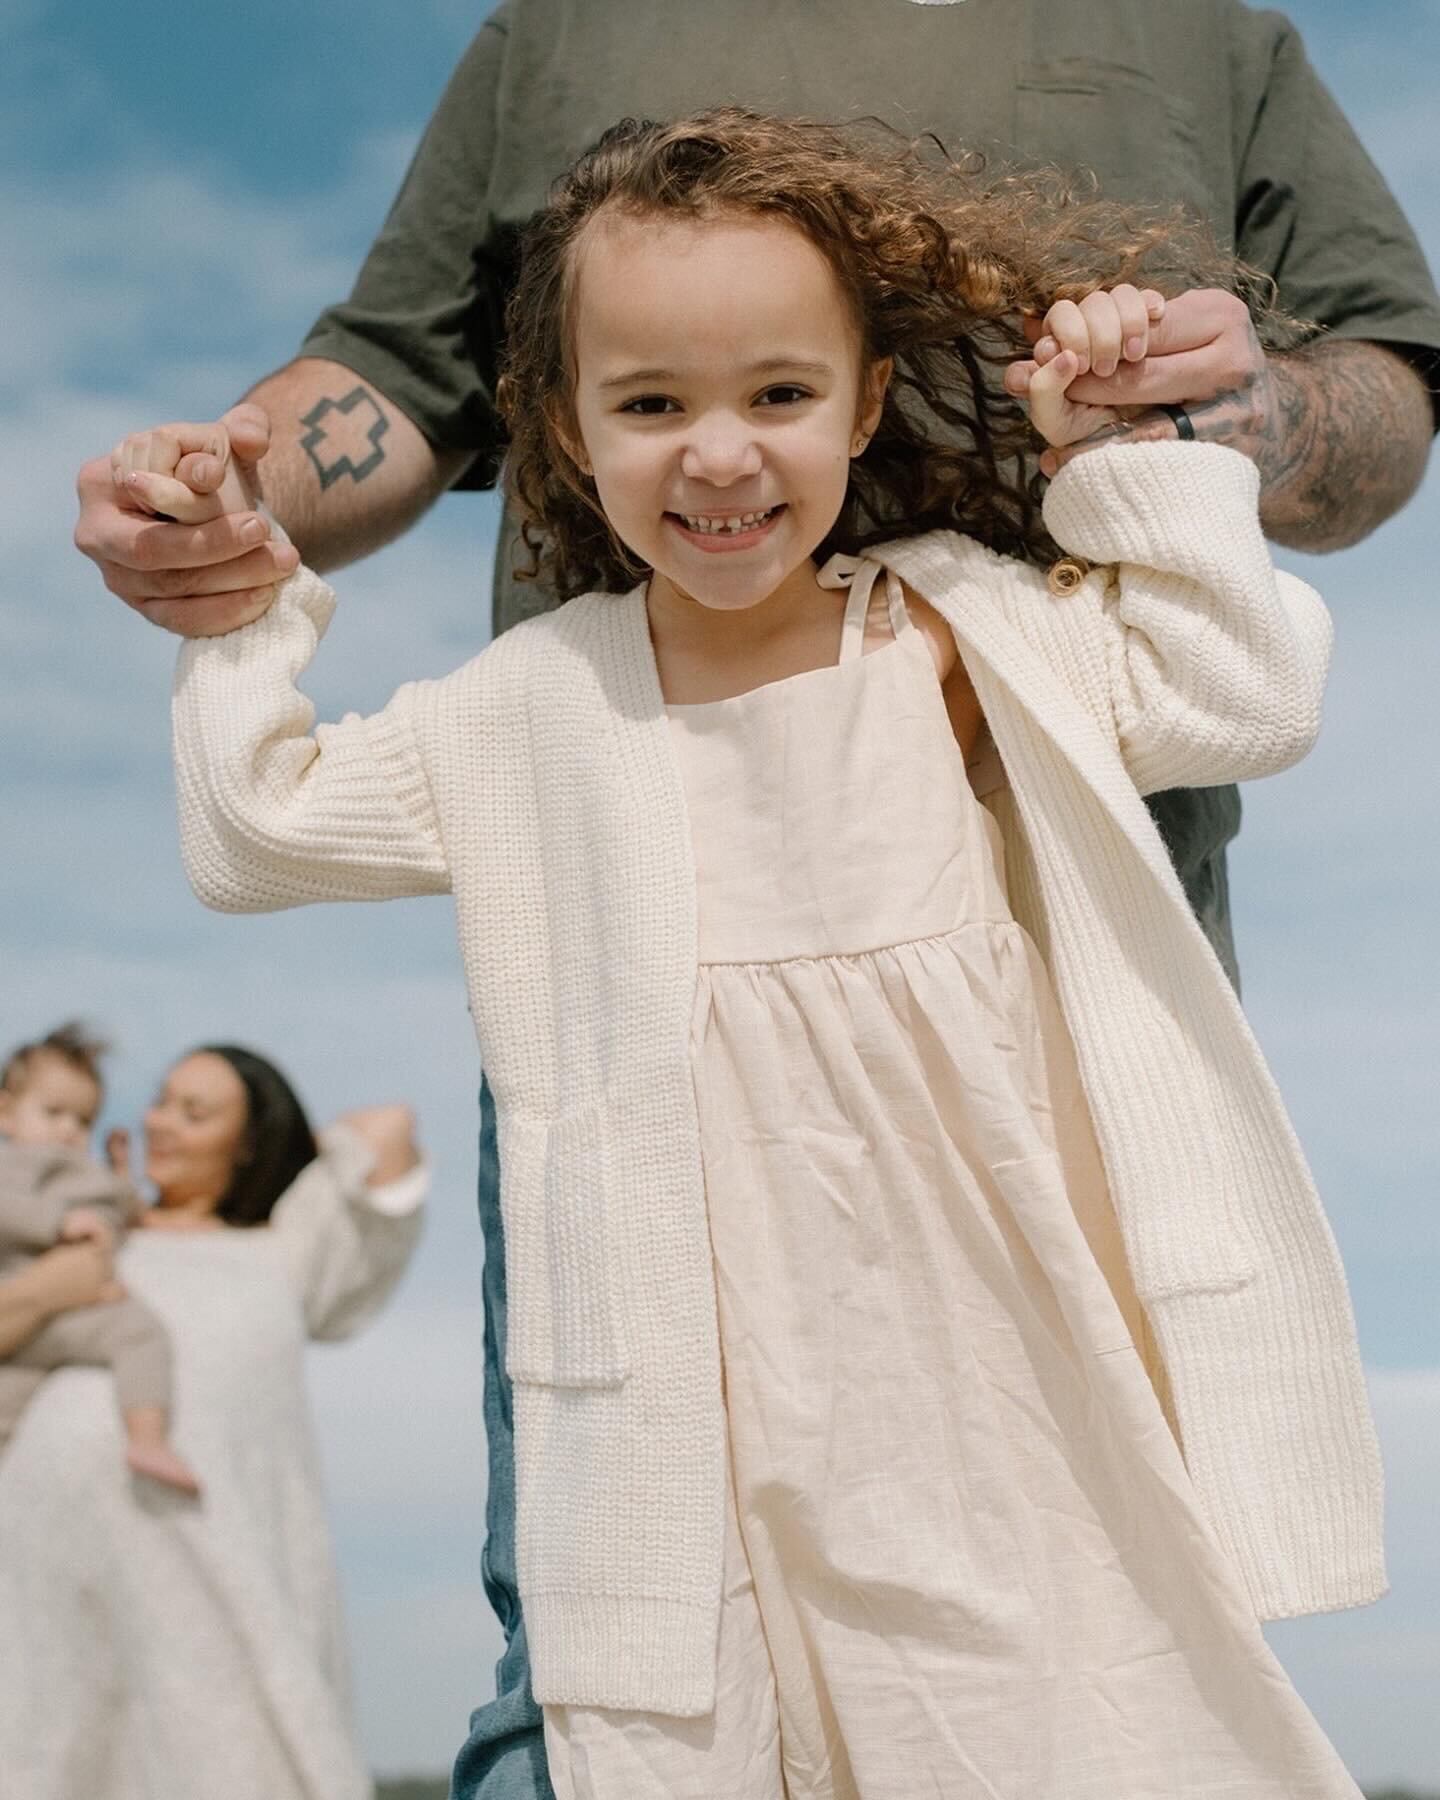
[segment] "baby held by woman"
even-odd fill
[[[0,1282],[60,1242],[117,1238],[134,1221],[142,1202],[126,1177],[88,1156],[88,1142],[103,1097],[98,1062],[103,1049],[73,1024],[14,1049],[0,1070]],[[151,1309],[131,1296],[58,1314],[0,1364],[0,1454],[5,1448],[35,1390],[51,1370],[71,1365],[110,1366],[128,1442],[127,1460],[133,1471],[191,1495],[200,1492],[196,1477],[170,1444],[171,1356],[166,1331]]]

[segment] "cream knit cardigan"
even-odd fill
[[[644,592],[587,596],[514,629],[449,678],[403,686],[382,713],[318,728],[296,685],[334,607],[327,585],[302,569],[255,624],[182,649],[174,710],[183,851],[192,885],[207,905],[237,911],[453,891],[478,1046],[497,1101],[514,1389],[519,1579],[538,1700],[698,1716],[714,1706],[725,1440],[718,1336],[688,1038],[696,969],[696,898],[685,805],[648,632]],[[1097,566],[1074,594],[1056,599],[1039,573],[944,532],[875,550],[951,624],[1009,777],[999,800],[1015,910],[1045,954],[1075,1043],[1133,1273],[1167,1369],[1185,1458],[1208,1520],[1265,1619],[1363,1604],[1384,1592],[1380,1466],[1341,1263],[1296,1139],[1234,995],[1189,908],[1140,795],[1259,777],[1293,764],[1314,742],[1331,636],[1324,608],[1307,586],[1273,570],[1258,526],[1256,469],[1224,447],[1170,443],[1104,448],[1073,460],[1049,487],[1044,516],[1056,542]]]

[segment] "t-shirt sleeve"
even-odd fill
[[[323,312],[301,346],[300,355],[331,359],[356,372],[398,406],[436,449],[475,451],[475,459],[457,487],[494,486],[503,436],[493,404],[507,281],[503,246],[494,244],[488,197],[497,126],[497,102],[508,38],[509,4],[502,4],[486,21],[452,75],[348,300]]]
[[[1440,297],[1417,239],[1402,210],[1334,98],[1315,73],[1296,30],[1277,13],[1250,13],[1236,8],[1237,54],[1266,62],[1258,102],[1238,159],[1236,245],[1240,257],[1277,279],[1280,304],[1291,313],[1323,325],[1331,336],[1386,344],[1411,359],[1426,377],[1440,406]]]

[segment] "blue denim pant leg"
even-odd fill
[[[515,1487],[511,1383],[505,1371],[506,1285],[503,1226],[499,1200],[499,1166],[494,1103],[487,1081],[481,1088],[478,1204],[484,1247],[484,1415],[489,1465],[485,1542],[481,1562],[485,1591],[504,1629],[508,1645],[496,1668],[497,1698],[478,1707],[470,1718],[470,1735],[455,1763],[450,1800],[556,1800],[546,1767],[542,1711],[533,1698],[524,1623],[519,1599],[515,1558]]]

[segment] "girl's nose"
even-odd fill
[[[762,468],[759,447],[750,431],[738,420],[700,422],[684,448],[682,455],[682,473],[686,479],[724,486],[758,474]]]

